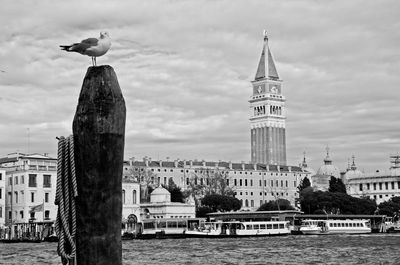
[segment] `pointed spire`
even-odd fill
[[[303,155],[303,159],[302,166],[303,168],[307,168],[308,166],[306,162],[306,153],[304,150]]]
[[[355,157],[353,154],[352,159],[351,171],[352,170],[356,170],[357,168],[355,164]]]
[[[279,79],[279,76],[277,72],[272,54],[268,45],[268,38],[267,33],[264,29],[264,43],[263,48],[258,66],[255,78],[255,80],[263,79],[264,78]]]
[[[330,151],[328,144],[326,148],[327,155],[325,159],[324,160],[325,165],[329,165],[332,164],[332,161],[330,157],[329,156],[329,149]]]

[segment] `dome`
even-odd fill
[[[358,170],[355,164],[355,158],[353,154],[353,162],[351,166],[350,167],[350,163],[346,173],[344,175],[344,179],[343,179],[346,184],[349,180],[354,179],[360,178],[364,177],[364,173],[362,171]]]
[[[336,178],[340,178],[340,171],[336,166],[332,165],[324,165],[320,167],[317,172],[317,175],[321,175],[332,176]]]
[[[324,165],[321,166],[318,170],[316,175],[323,175],[332,176],[336,178],[340,178],[340,171],[337,167],[332,164],[332,161],[329,156],[329,149],[327,146],[327,155],[325,159],[324,160]]]
[[[150,195],[150,202],[153,203],[167,202],[171,202],[171,197],[170,192],[166,189],[160,186],[159,185]]]

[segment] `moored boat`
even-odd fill
[[[230,221],[219,221],[215,222],[206,222],[202,223],[197,227],[192,227],[185,232],[186,237],[211,237],[215,238],[226,237],[246,237],[269,236],[286,235],[290,234],[289,223],[288,221],[264,221],[252,222]]]
[[[371,226],[369,220],[361,219],[350,220],[349,218],[345,220],[303,220],[299,230],[303,234],[312,234],[316,235],[321,234],[362,234],[371,233]]]

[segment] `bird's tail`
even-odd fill
[[[69,49],[73,46],[71,45],[60,45],[61,50],[70,51]]]

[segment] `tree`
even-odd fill
[[[200,199],[207,195],[214,195],[214,194],[227,196],[231,196],[233,197],[235,193],[232,189],[228,184],[228,172],[224,173],[218,170],[210,169],[205,169],[203,168],[198,170],[198,173],[191,172],[189,180],[188,187],[184,192],[184,197],[192,196],[195,202],[195,205],[198,206],[201,204]]]
[[[300,193],[302,193],[300,192],[306,188],[311,186],[311,184],[310,180],[306,177],[303,178],[305,179],[302,179],[298,187],[297,188],[298,192]]]
[[[173,180],[172,176],[168,181],[168,185],[163,185],[165,184],[161,185],[170,192],[171,198],[171,202],[178,202],[182,203],[185,202],[185,198],[183,193],[182,192],[181,188],[177,186]]]
[[[304,189],[301,194],[301,208],[305,213],[310,214],[322,211],[332,214],[373,214],[376,208],[376,204],[375,201],[368,198],[356,198],[341,192],[326,192],[318,191],[314,192],[310,189]]]
[[[279,199],[275,201],[270,201],[261,205],[257,210],[258,211],[267,211],[284,210],[294,210],[294,208],[287,199]]]
[[[223,212],[228,211],[235,211],[240,209],[241,207],[241,201],[236,198],[229,196],[223,195],[213,194],[211,195],[207,195],[202,198],[201,202],[202,206],[205,206],[212,210],[212,212],[216,212],[219,211]]]
[[[344,184],[340,178],[336,178],[332,176],[331,177],[329,183],[329,192],[338,192],[347,194],[346,189],[346,188]]]
[[[389,216],[394,216],[395,214],[400,212],[400,196],[396,196],[391,198],[387,201],[380,203],[378,207],[379,207],[379,214],[381,214]]]

